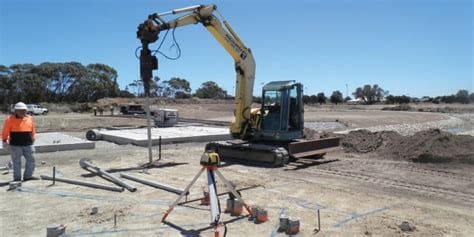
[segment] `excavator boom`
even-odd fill
[[[250,49],[246,47],[227,21],[219,19],[215,14],[217,11],[215,5],[199,5],[178,9],[163,13],[149,15],[148,19],[138,26],[137,37],[142,41],[142,49],[140,57],[141,65],[141,77],[144,82],[146,91],[146,84],[151,80],[152,70],[158,69],[157,60],[151,53],[148,46],[158,40],[158,35],[162,31],[199,23],[203,25],[223,47],[233,59],[235,63],[236,78],[235,89],[235,118],[231,125],[231,133],[234,138],[239,138],[244,139],[252,136],[251,129],[250,107],[252,102],[255,76],[255,61]],[[167,15],[181,14],[185,14],[171,21],[166,21],[162,18]]]

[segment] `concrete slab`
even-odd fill
[[[185,142],[202,142],[209,141],[226,140],[231,138],[229,131],[229,128],[221,127],[211,127],[191,125],[191,126],[168,127],[162,128],[151,128],[152,138],[152,145],[158,145],[160,135],[162,138],[162,144],[168,143]],[[100,134],[102,135],[102,139],[119,144],[132,144],[146,147],[148,143],[147,136],[147,128],[141,128],[139,129],[111,130],[100,130]]]
[[[42,152],[51,152],[68,150],[87,149],[94,149],[96,143],[82,139],[61,133],[55,132],[51,132],[49,133],[38,133],[37,138],[35,142],[35,149],[37,153]],[[4,155],[9,154],[3,147],[0,142],[0,155]]]

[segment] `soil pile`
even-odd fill
[[[395,141],[400,140],[402,136],[396,132],[392,131],[372,132],[365,130],[355,130],[357,131],[352,131],[343,138],[341,143],[345,151],[348,152],[365,153],[372,152],[384,147],[390,146]]]
[[[315,129],[307,128],[305,127],[303,131],[303,136],[304,138],[309,140],[314,139],[322,139],[331,137],[335,137],[336,135],[330,132],[324,132],[313,130]]]
[[[411,136],[402,136],[395,132],[390,131],[376,132],[372,132],[365,130],[351,131],[342,141],[342,145],[346,152],[355,152],[362,153],[375,152],[382,157],[386,157],[394,159],[401,159],[410,160],[416,162],[428,162],[432,163],[457,161],[461,162],[474,164],[474,137],[467,135],[454,135],[450,133],[441,131],[438,128],[419,132]]]

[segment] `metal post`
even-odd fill
[[[137,182],[153,187],[171,192],[176,194],[179,195],[185,191],[177,188],[172,187],[167,185],[152,181],[144,179],[127,174],[123,173],[120,173],[120,176],[123,178],[131,180]],[[184,194],[188,195],[190,193],[188,192]]]
[[[53,181],[52,185],[55,185],[55,179],[56,169],[54,165],[53,168],[53,177],[52,175],[53,179],[52,181]]]
[[[102,177],[106,177],[106,180],[110,181],[122,187],[123,187],[132,192],[136,192],[137,188],[121,180],[115,176],[103,170],[97,166],[91,163],[91,161],[85,158],[84,158],[79,161],[80,166],[90,172],[98,174]]]
[[[116,229],[117,225],[117,215],[118,214],[114,213],[114,229]]]
[[[146,109],[147,125],[147,129],[148,147],[148,152],[149,164],[153,163],[152,162],[152,148],[151,129],[151,123],[150,118],[151,120],[150,106],[149,95],[146,96],[146,101],[145,105]]]
[[[162,139],[160,135],[159,137],[159,156],[158,160],[161,160],[161,153],[162,149],[161,145],[162,143]]]
[[[318,214],[318,231],[321,231],[320,222],[320,209],[317,210]]]
[[[55,180],[59,182],[62,182],[72,184],[89,187],[94,188],[102,189],[112,191],[120,192],[124,191],[124,188],[122,187],[114,187],[98,184],[92,183],[76,180],[69,179],[63,178],[57,178],[56,176]],[[53,178],[49,176],[44,175],[40,175],[41,179],[44,180],[53,180]]]

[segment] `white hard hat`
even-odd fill
[[[26,104],[22,102],[19,102],[15,104],[14,109],[17,110],[27,110],[27,108]]]

